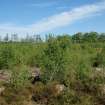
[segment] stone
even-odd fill
[[[57,94],[59,94],[64,91],[65,87],[63,84],[57,84],[55,87],[57,91]]]
[[[5,87],[0,87],[0,96],[2,94],[5,89]]]

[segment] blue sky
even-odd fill
[[[25,35],[26,33],[33,34],[42,34],[42,35],[50,33],[61,34],[66,33],[73,34],[77,32],[85,32],[94,31],[101,32],[105,32],[104,28],[105,26],[105,0],[0,0],[0,35],[4,35],[7,33],[11,34],[13,33],[17,33],[21,36]]]

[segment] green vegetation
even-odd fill
[[[38,105],[36,104],[45,105],[104,105],[105,103],[105,34],[103,33],[100,34],[96,32],[91,32],[89,33],[78,33],[72,36],[68,35],[57,36],[55,37],[52,35],[47,36],[45,41],[39,40],[29,41],[28,39],[23,41],[17,42],[8,41],[4,42],[0,42],[0,71],[5,72],[9,75],[5,82],[0,80],[0,88],[5,87],[4,91],[0,93],[0,105]],[[36,81],[35,84],[32,84],[31,70],[32,68],[36,69],[37,68],[41,69],[40,70],[40,80]],[[60,86],[62,86],[62,90],[61,88]]]

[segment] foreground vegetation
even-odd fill
[[[11,42],[1,42],[0,45],[0,67],[1,71],[6,72],[8,73],[6,74],[11,74],[7,79],[6,81],[0,81],[0,87],[5,87],[4,91],[0,93],[0,105],[38,105],[36,104],[45,105],[105,105],[105,34],[103,34],[99,35],[99,34],[95,32],[90,32],[92,33],[88,33],[82,34],[83,33],[78,33],[72,36],[66,35],[54,37],[53,35],[49,35],[46,39],[45,41],[40,40],[33,42],[33,41]],[[36,80],[34,84],[32,84],[32,78],[30,79],[31,75],[30,70],[31,72],[31,68],[39,68],[40,70],[40,80]],[[60,86],[63,86],[63,88],[60,92]]]

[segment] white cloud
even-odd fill
[[[69,25],[78,20],[86,18],[92,16],[97,15],[95,14],[100,13],[104,11],[105,11],[105,0],[101,1],[103,2],[94,3],[96,4],[87,5],[72,9],[72,10],[61,13],[51,16],[47,18],[45,18],[40,21],[39,21],[36,23],[30,25],[24,26],[19,26],[12,24],[0,24],[0,34],[12,33],[15,32],[21,35],[26,34],[27,32],[31,34],[31,33],[35,32],[33,33],[40,33],[50,31],[54,29]]]

